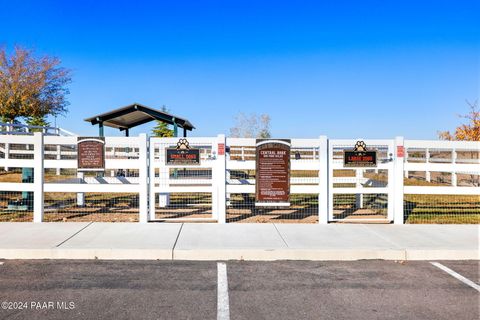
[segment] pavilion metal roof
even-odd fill
[[[180,127],[190,131],[196,128],[188,121],[188,120],[159,110],[148,107],[138,103],[134,103],[120,108],[85,119],[84,120],[94,125],[102,123],[105,126],[126,130],[131,128],[154,120],[158,120],[172,125],[175,123]]]

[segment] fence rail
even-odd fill
[[[104,221],[129,221],[208,220],[221,222],[289,222],[312,223],[371,221],[402,223],[480,223],[480,142],[408,140],[402,138],[365,141],[369,147],[378,151],[379,164],[374,168],[344,168],[342,159],[343,151],[352,148],[356,140],[349,139],[335,140],[323,136],[316,139],[291,139],[291,152],[290,205],[281,207],[260,207],[255,205],[255,139],[226,138],[222,135],[215,137],[188,138],[190,145],[200,150],[200,164],[196,166],[165,165],[165,150],[176,145],[178,138],[116,137],[105,137],[105,170],[102,174],[77,172],[77,137],[52,135],[36,132],[32,134],[0,134],[0,221],[58,221],[98,219]],[[219,145],[223,145],[226,153],[219,154]]]
[[[65,136],[75,136],[77,135],[62,128],[57,127],[41,126],[28,125],[17,123],[6,123],[0,122],[0,134],[9,135],[33,135],[34,132],[42,132],[46,135]]]

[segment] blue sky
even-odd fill
[[[455,116],[469,111],[464,99],[474,100],[480,97],[480,42],[479,1],[185,1],[0,1],[0,44],[10,49],[16,44],[34,48],[38,53],[58,56],[66,67],[73,69],[69,113],[57,119],[59,126],[83,135],[95,135],[98,130],[82,120],[86,117],[135,102],[154,107],[168,106],[174,114],[188,118],[197,128],[192,135],[206,136],[229,132],[236,113],[268,113],[272,119],[272,132],[275,137],[316,137],[325,134],[333,138],[389,138],[400,134],[411,139],[435,139],[437,130],[453,129],[462,121]],[[150,126],[144,125],[131,133],[149,132]],[[106,134],[118,135],[119,131],[107,130]]]

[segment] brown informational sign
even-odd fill
[[[176,148],[166,148],[166,165],[182,165],[186,166],[193,165],[200,165],[200,149],[190,148],[189,143],[186,139],[180,139],[177,144]]]
[[[78,171],[104,171],[105,167],[105,137],[77,137],[77,158],[78,160],[77,165]]]
[[[344,150],[344,167],[377,167],[377,151],[367,151],[366,144],[362,141],[357,141],[357,142],[353,150]]]
[[[279,140],[257,139],[256,148],[256,206],[290,206],[290,140]]]

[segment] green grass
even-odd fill
[[[480,224],[480,196],[462,195],[405,195],[405,208],[404,213],[406,218],[405,222],[415,224],[421,223],[428,224]]]
[[[461,214],[456,215],[446,214],[414,214],[409,215],[404,223],[415,224],[480,224],[480,214],[467,214],[469,215]]]

